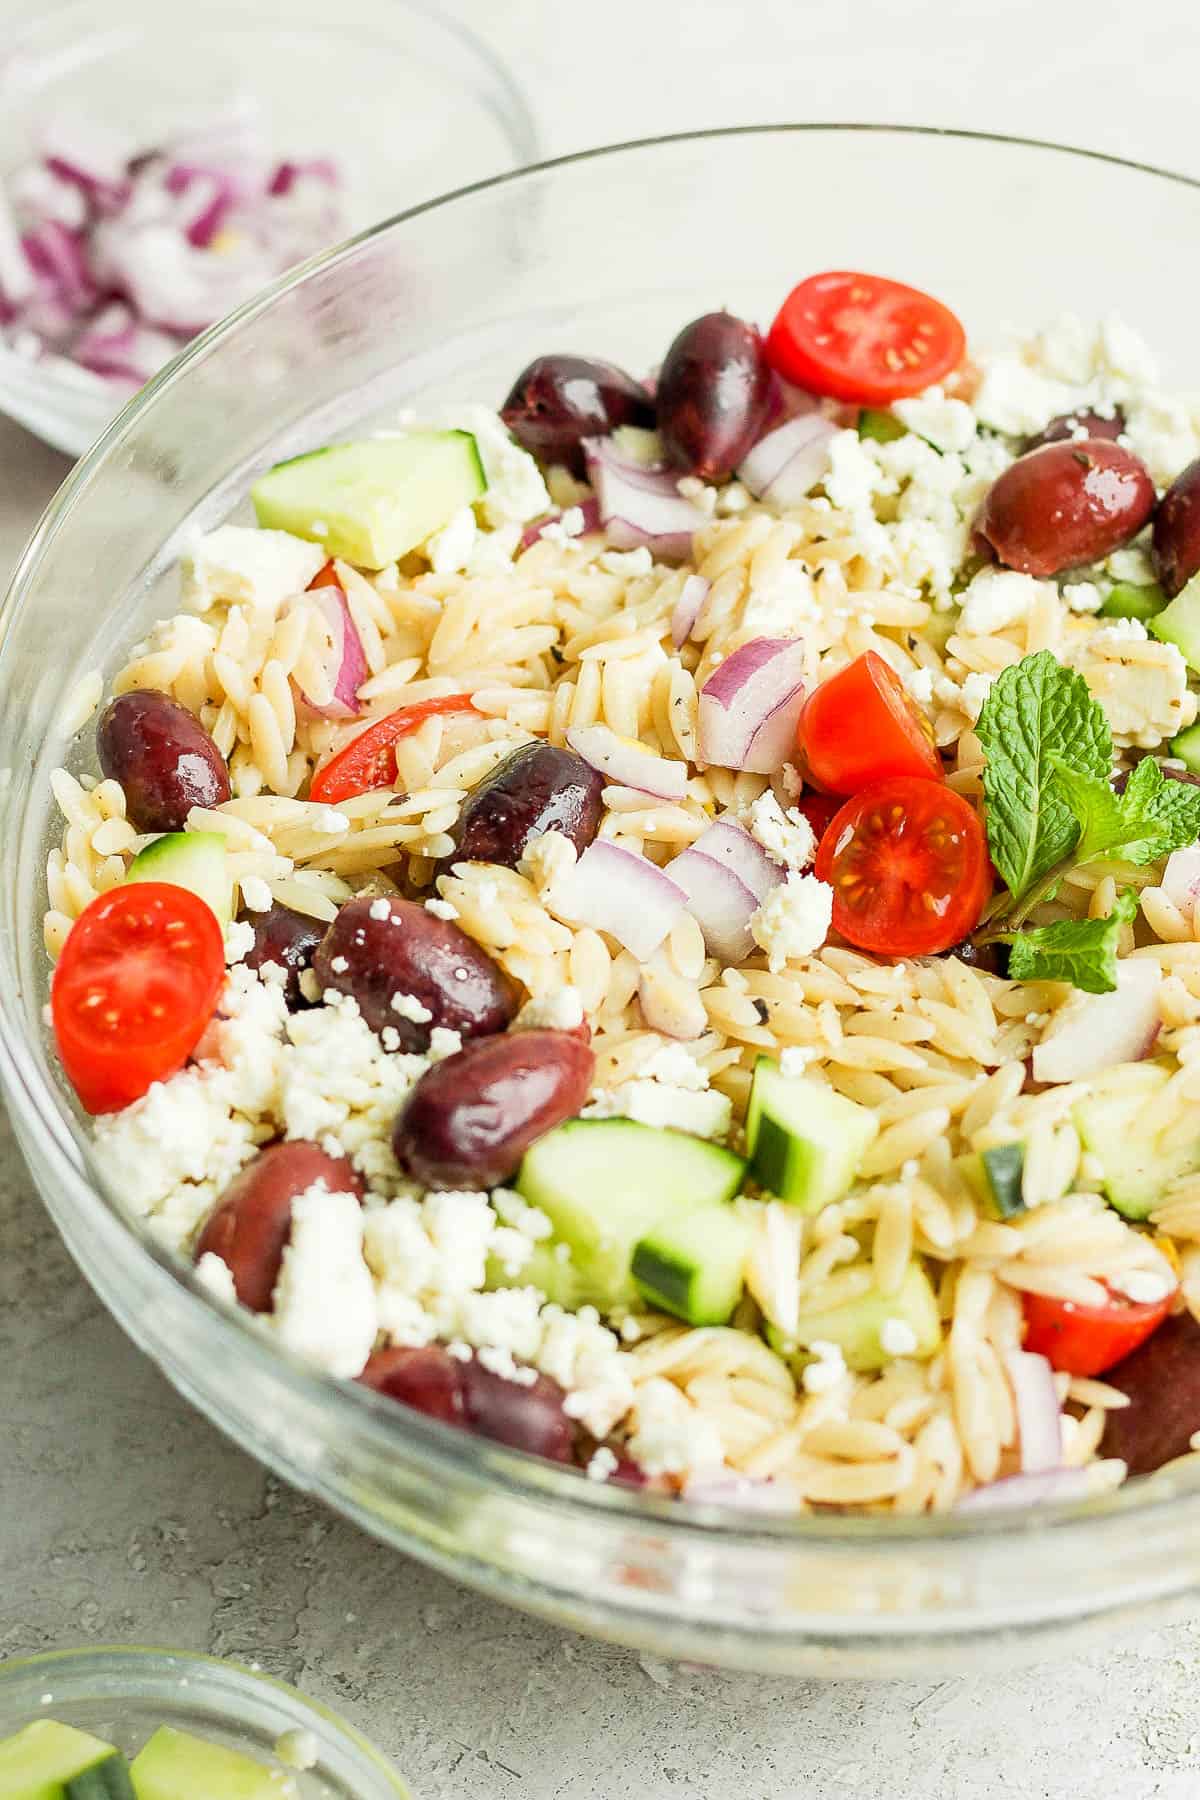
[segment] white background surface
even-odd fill
[[[49,1233],[7,1133],[0,1146],[0,1647],[8,1655],[90,1639],[175,1643],[253,1658],[344,1708],[397,1758],[422,1800],[946,1800],[1070,1800],[1103,1793],[1124,1800],[1192,1800],[1200,1790],[1200,1621],[1158,1627],[1092,1655],[1013,1675],[865,1686],[780,1683],[683,1671],[570,1637],[488,1604],[394,1556],[273,1483],[191,1414],[102,1314]],[[810,118],[950,124],[1068,141],[1200,174],[1196,109],[1200,44],[1192,0],[1153,0],[1136,8],[1067,0],[1028,5],[932,0],[793,0],[750,7],[704,0],[610,0],[589,8],[563,0],[453,0],[452,9],[506,55],[529,90],[548,153],[702,125]],[[0,573],[5,574],[66,464],[0,422]],[[1170,281],[1170,245],[1144,245]],[[795,206],[798,266],[803,264],[803,206]],[[103,570],[80,576],[99,601]]]

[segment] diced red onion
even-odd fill
[[[667,801],[678,802],[685,797],[688,777],[686,763],[658,756],[646,750],[639,742],[622,737],[606,726],[572,727],[566,734],[567,745],[611,782]]]
[[[1017,1416],[1022,1473],[1032,1474],[1058,1468],[1062,1464],[1063,1449],[1061,1411],[1052,1367],[1045,1356],[1018,1350],[1009,1350],[1003,1360],[1012,1386]]]
[[[134,145],[125,135],[76,111],[58,113],[46,122],[40,134],[39,150],[48,168],[61,179],[76,184],[93,203],[106,207],[120,204],[128,193],[128,165],[134,153]]]
[[[554,511],[543,516],[527,526],[518,544],[518,555],[538,541],[550,525],[560,522],[564,516],[563,511]],[[600,521],[598,503],[594,497],[590,497],[579,504],[578,509],[584,518],[579,537],[597,532],[600,528]]]
[[[726,964],[738,963],[751,953],[754,943],[749,923],[760,905],[758,898],[731,868],[689,847],[667,864],[667,873],[687,897],[687,909],[700,924],[708,951]]]
[[[1141,1060],[1150,1054],[1160,1027],[1159,997],[1162,975],[1158,964],[1150,959],[1128,958],[1118,964],[1116,990],[1105,994],[1077,994],[1068,1002],[1042,1042],[1033,1048],[1032,1073],[1036,1082],[1065,1083],[1090,1078],[1117,1064]]]
[[[785,872],[744,828],[727,819],[721,819],[710,826],[689,848],[731,869],[750,890],[760,904],[784,878]]]
[[[30,220],[54,220],[73,231],[81,229],[87,222],[88,203],[78,185],[58,177],[43,162],[32,162],[15,171],[7,183],[8,194],[12,203]]]
[[[686,895],[663,871],[640,854],[599,837],[583,853],[574,867],[556,882],[556,905],[570,918],[615,937],[640,962],[652,956],[684,909]]]
[[[167,192],[187,199],[185,237],[190,246],[200,249],[208,248],[223,227],[231,211],[243,196],[239,191],[239,185],[228,171],[214,168],[206,169],[189,164],[175,163],[166,171],[163,184]]]
[[[807,647],[801,639],[757,638],[742,645],[717,666],[700,693],[698,712],[699,755],[704,763],[768,774],[775,773],[792,752],[804,699],[808,662]]]
[[[345,719],[357,716],[362,709],[357,697],[357,690],[367,678],[368,666],[360,637],[352,617],[345,594],[339,586],[323,585],[309,590],[301,603],[314,605],[322,615],[328,630],[328,646],[326,670],[332,690],[332,698],[320,706],[302,692],[301,697],[312,712],[324,718]]]
[[[1200,845],[1171,852],[1166,863],[1161,885],[1167,897],[1190,921],[1193,917],[1197,899],[1200,894]]]
[[[710,589],[710,582],[702,576],[691,575],[686,578],[671,615],[670,627],[673,646],[678,650],[687,641]]]
[[[1004,1478],[977,1488],[958,1501],[954,1510],[958,1513],[1020,1508],[1045,1503],[1065,1503],[1090,1497],[1096,1489],[1089,1469],[1058,1467]]]
[[[22,247],[33,272],[50,283],[68,308],[75,312],[83,311],[94,302],[96,291],[86,260],[82,237],[55,220],[44,220],[38,228],[22,237]]]
[[[71,346],[71,359],[97,375],[142,385],[180,349],[180,341],[165,333],[140,323],[127,305],[116,301],[102,310]]]
[[[330,158],[315,158],[304,161],[281,161],[273,171],[267,185],[267,194],[277,197],[287,195],[299,180],[309,178],[320,180],[335,188],[340,181],[336,164]]]
[[[704,513],[678,492],[678,475],[675,471],[650,469],[622,458],[608,439],[589,439],[584,444],[589,476],[596,493],[600,519],[612,544],[620,550],[647,546],[658,559],[681,560],[690,554],[693,535],[707,522]]]
[[[758,440],[738,470],[739,479],[755,496],[781,507],[798,504],[828,472],[830,465],[829,446],[839,427],[819,412],[810,412],[789,420]]]

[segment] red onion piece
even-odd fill
[[[687,897],[687,909],[700,924],[708,951],[726,964],[738,963],[751,953],[754,943],[749,922],[760,907],[757,897],[731,868],[689,847],[667,865],[667,873]]]
[[[690,636],[711,585],[707,579],[698,575],[691,575],[686,578],[671,615],[670,626],[673,647],[680,649]]]
[[[714,823],[690,846],[692,850],[722,864],[736,874],[761,905],[769,894],[784,878],[785,872],[743,827],[725,819]]]
[[[336,165],[331,158],[314,158],[304,161],[282,161],[276,166],[267,184],[267,194],[277,197],[287,195],[300,180],[310,178],[322,181],[333,187],[339,186],[339,173]]]
[[[1052,1366],[1043,1355],[1010,1349],[1003,1358],[1012,1388],[1016,1407],[1022,1473],[1029,1474],[1043,1472],[1061,1467],[1063,1452],[1061,1412]]]
[[[804,701],[808,662],[807,646],[801,639],[759,638],[745,643],[715,668],[700,693],[698,713],[699,754],[705,763],[767,774],[775,773],[790,754]]]
[[[357,699],[357,690],[367,678],[368,667],[363,647],[343,590],[339,587],[325,585],[309,590],[303,598],[303,604],[315,605],[322,615],[328,630],[328,650],[327,671],[332,687],[332,699],[319,706],[302,692],[301,697],[312,712],[324,718],[343,719],[357,716],[363,710]]]
[[[135,149],[132,141],[101,123],[73,110],[55,115],[44,126],[39,137],[39,151],[50,171],[60,179],[78,186],[90,201],[103,208],[119,205],[128,197],[128,166]]]
[[[1194,846],[1172,852],[1166,862],[1161,886],[1168,898],[1189,920],[1193,917],[1197,899],[1200,894],[1200,846]]]
[[[977,1488],[958,1501],[954,1509],[958,1513],[1021,1508],[1042,1503],[1065,1503],[1090,1497],[1096,1489],[1089,1468],[1065,1468],[1059,1467],[1004,1478]]]
[[[690,554],[694,533],[706,523],[706,515],[679,493],[677,472],[648,468],[623,459],[607,439],[588,439],[584,444],[589,476],[596,493],[600,518],[612,544],[620,550],[647,546],[658,559],[681,560]]]
[[[130,308],[118,301],[103,309],[77,338],[71,348],[71,359],[97,375],[142,385],[176,353],[180,346],[179,341],[164,333],[138,322]]]
[[[612,783],[624,786],[663,800],[677,802],[685,797],[688,777],[686,763],[654,755],[636,741],[622,737],[605,725],[572,728],[565,734],[568,746]]]
[[[540,539],[549,525],[560,522],[565,515],[562,511],[554,511],[543,516],[527,526],[518,544],[518,555]],[[582,530],[577,535],[581,537],[595,533],[601,529],[598,504],[593,496],[579,504],[578,509],[583,516]]]
[[[1118,964],[1117,989],[1104,995],[1077,994],[1064,1006],[1043,1041],[1033,1048],[1032,1073],[1035,1080],[1044,1083],[1067,1083],[1092,1077],[1117,1064],[1141,1060],[1150,1053],[1160,1027],[1159,997],[1162,975],[1158,964],[1148,959],[1128,958]]]
[[[556,883],[556,908],[580,923],[610,934],[641,962],[651,957],[685,908],[685,894],[666,873],[643,856],[599,837],[584,851],[574,868]]]
[[[819,412],[809,412],[789,420],[758,440],[738,470],[739,479],[755,496],[782,507],[798,504],[828,472],[830,467],[829,446],[839,427]]]
[[[24,235],[21,246],[35,275],[49,282],[67,307],[73,311],[83,311],[95,301],[96,293],[86,259],[81,236],[54,220],[45,220],[35,230]]]

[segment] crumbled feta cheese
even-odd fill
[[[1185,402],[1159,394],[1144,394],[1126,408],[1126,427],[1121,439],[1144,460],[1156,485],[1165,486],[1200,453],[1200,442],[1193,413]]]
[[[374,899],[369,908],[369,917],[373,920],[382,922],[388,920],[391,916],[391,907],[389,901],[383,897]]]
[[[331,807],[323,807],[318,810],[316,817],[311,820],[311,828],[320,834],[331,835],[339,835],[350,830],[350,820],[347,815]]]
[[[1067,383],[1032,368],[1014,352],[984,361],[980,383],[974,398],[974,410],[980,421],[994,430],[1021,437],[1041,431],[1055,415],[1070,411],[1078,402],[1075,391]]]
[[[801,1375],[801,1383],[806,1393],[812,1395],[827,1393],[841,1382],[848,1372],[841,1347],[835,1343],[817,1339],[807,1347],[813,1359],[805,1365]]]
[[[1132,544],[1112,553],[1104,565],[1107,572],[1115,582],[1127,583],[1136,586],[1151,585],[1155,579],[1154,569],[1146,550]]]
[[[903,677],[905,686],[911,696],[920,705],[929,706],[933,698],[933,674],[929,669],[918,667],[905,672]]]
[[[401,1194],[383,1206],[372,1207],[365,1215],[364,1255],[376,1281],[379,1326],[394,1342],[420,1345],[440,1335],[459,1336],[458,1299],[482,1287],[498,1222],[484,1192],[457,1191],[424,1195]]]
[[[227,1263],[213,1252],[207,1252],[197,1261],[194,1272],[197,1280],[213,1298],[232,1306],[237,1304],[237,1293],[233,1274]]]
[[[284,600],[306,590],[327,559],[324,548],[283,531],[225,525],[204,536],[181,559],[183,602],[197,612],[205,612],[217,601],[247,603],[270,614],[276,613]]]
[[[446,409],[444,421],[450,428],[465,430],[474,436],[488,484],[481,505],[484,517],[491,526],[524,525],[552,510],[549,491],[534,459],[516,444],[496,413],[481,405]]]
[[[356,1194],[332,1192],[320,1181],[292,1200],[290,1241],[286,1246],[272,1303],[271,1325],[283,1345],[338,1377],[353,1378],[362,1371],[374,1345],[379,1325],[374,1285],[363,1254],[364,1214]]]
[[[694,1093],[705,1092],[709,1086],[708,1072],[684,1043],[671,1041],[660,1044],[638,1066],[638,1074],[642,1077],[673,1085]]]
[[[781,1050],[779,1061],[781,1072],[786,1077],[802,1076],[810,1063],[820,1059],[821,1052],[817,1048],[796,1046],[787,1046]]]
[[[682,1475],[715,1471],[724,1465],[724,1447],[715,1421],[698,1411],[681,1391],[664,1378],[653,1378],[638,1387],[633,1415],[633,1428],[629,1440],[630,1454],[647,1475],[671,1474]]]
[[[936,386],[913,398],[894,402],[891,410],[908,431],[915,433],[932,444],[940,451],[963,451],[975,436],[975,419],[970,407],[958,398],[946,398],[942,389]]]
[[[467,564],[475,545],[477,525],[474,513],[468,505],[457,511],[443,528],[431,535],[426,544],[426,552],[433,573],[440,575],[460,573]]]
[[[586,1472],[588,1479],[599,1482],[607,1481],[619,1467],[619,1460],[613,1449],[601,1444],[594,1452],[587,1465]]]
[[[566,508],[559,522],[564,536],[568,539],[575,538],[583,535],[586,521],[582,507],[577,505]]]
[[[754,635],[775,636],[795,634],[803,623],[819,617],[812,575],[797,561],[789,560],[780,564],[764,578],[752,579],[741,622],[743,630]]]
[[[1093,614],[1098,613],[1103,604],[1104,596],[1099,587],[1093,582],[1077,582],[1065,584],[1062,590],[1062,596],[1070,610],[1078,614]]]
[[[717,492],[716,512],[718,516],[734,516],[746,510],[752,502],[752,494],[740,483],[735,480],[728,483]]]
[[[584,1011],[581,997],[574,987],[567,985],[541,997],[527,1000],[516,1016],[513,1028],[517,1030],[548,1029],[568,1032],[575,1030],[583,1023]]]
[[[226,927],[224,932],[225,958],[227,965],[239,963],[253,950],[256,942],[254,928],[247,922],[234,920]]]
[[[459,1052],[462,1047],[462,1038],[460,1033],[452,1029],[435,1025],[430,1035],[430,1043],[428,1051],[428,1059],[432,1062],[441,1061]]]
[[[732,1109],[727,1097],[715,1091],[697,1092],[653,1079],[633,1079],[611,1090],[597,1089],[583,1110],[583,1117],[594,1118],[624,1117],[651,1126],[679,1130],[710,1138],[724,1138],[730,1129]]]
[[[286,1731],[276,1740],[274,1748],[277,1759],[286,1766],[301,1772],[315,1768],[320,1758],[320,1747],[315,1734],[308,1729],[294,1729]]]
[[[433,1016],[431,1009],[427,1007],[413,996],[397,992],[391,996],[390,1008],[407,1021],[418,1025],[430,1022]]]
[[[890,1317],[884,1321],[880,1329],[880,1345],[888,1356],[901,1357],[911,1355],[917,1348],[918,1340],[915,1332],[908,1322],[898,1317]]]
[[[532,1387],[538,1379],[537,1370],[525,1364],[518,1363],[509,1350],[503,1347],[483,1346],[477,1351],[475,1360],[484,1368],[501,1378],[519,1386]]]
[[[599,559],[600,565],[606,572],[627,578],[635,577],[649,574],[653,567],[653,559],[647,546],[639,546],[631,550],[625,551],[613,550],[602,553]]]
[[[787,869],[798,871],[808,867],[816,855],[816,838],[811,824],[797,808],[789,808],[785,814],[773,792],[768,789],[751,804],[744,815],[746,828],[773,861]]]
[[[998,632],[1027,617],[1033,604],[1051,588],[1027,574],[989,567],[977,573],[963,592],[961,628],[966,635],[988,635]]]
[[[454,921],[460,916],[457,908],[449,901],[438,898],[429,898],[424,903],[425,910],[438,919],[445,921]]]
[[[345,973],[349,968],[349,962],[347,958],[341,954],[332,958],[329,966],[334,973]]]
[[[259,912],[267,911],[272,907],[273,899],[270,887],[261,877],[253,875],[243,875],[240,880],[241,899],[249,910]]]
[[[830,930],[832,913],[832,889],[814,876],[789,873],[784,882],[775,887],[749,922],[756,943],[767,953],[771,973],[781,973],[789,960],[809,955],[824,943]]]
[[[990,691],[995,679],[993,675],[982,672],[970,672],[961,685],[961,702],[963,709],[973,723],[977,720]]]

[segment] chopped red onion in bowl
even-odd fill
[[[808,651],[802,639],[756,638],[744,643],[717,666],[702,688],[698,708],[699,755],[704,763],[768,774],[777,770],[792,752],[808,675]]]

